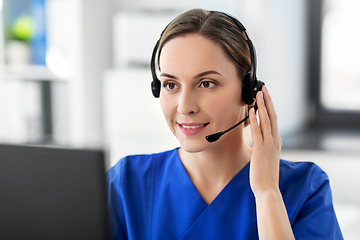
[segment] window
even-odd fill
[[[360,1],[356,0],[324,0],[322,9],[324,14],[322,25],[321,49],[321,63],[320,102],[323,107],[329,110],[360,111],[360,30],[359,24],[360,22]]]
[[[308,43],[309,50],[308,57],[308,73],[310,100],[314,111],[310,120],[310,125],[318,129],[343,129],[343,128],[360,130],[360,28],[357,26],[360,21],[360,2],[357,0],[308,0],[308,7],[309,18],[308,27],[309,34]]]

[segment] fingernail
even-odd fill
[[[261,98],[263,99],[263,93],[264,92],[260,91]]]
[[[264,87],[266,92],[269,92],[267,87],[265,85]]]

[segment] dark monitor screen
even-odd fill
[[[95,239],[100,240],[109,238],[108,220],[106,202],[104,152],[100,150],[60,148],[32,146],[6,145],[0,145],[0,239]]]

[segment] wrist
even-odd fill
[[[262,200],[260,199],[267,200],[265,199],[271,200],[282,199],[282,196],[279,188],[278,187],[274,187],[274,188],[263,189],[259,190],[253,192],[256,200]]]

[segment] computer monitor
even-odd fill
[[[97,240],[110,239],[109,234],[105,183],[104,150],[78,149],[13,145],[0,145],[0,239],[45,239],[60,240],[76,239]]]

